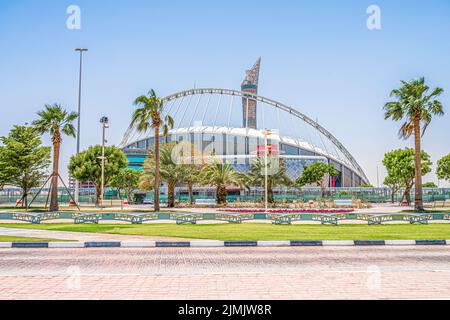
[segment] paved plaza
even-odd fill
[[[399,247],[248,248],[213,248],[115,249],[0,249],[0,299],[450,299],[450,249],[443,247]]]

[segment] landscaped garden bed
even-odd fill
[[[256,213],[289,214],[308,213],[317,214],[319,213],[324,214],[335,214],[350,213],[354,212],[354,209],[268,209],[267,211],[263,209],[219,209],[218,211],[230,213]]]

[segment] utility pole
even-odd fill
[[[82,81],[82,75],[83,57],[83,53],[88,51],[88,49],[82,48],[78,48],[74,50],[78,52],[79,52],[80,56],[79,77],[79,88],[78,103],[77,136],[77,151],[76,149],[77,156],[80,152],[80,137],[81,115],[81,103]],[[79,191],[80,185],[78,180],[76,180],[75,183],[75,201],[78,206],[79,203]]]

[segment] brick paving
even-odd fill
[[[41,249],[37,250],[21,249],[0,249],[0,299],[222,299],[450,299],[450,249],[446,247],[326,247],[320,248],[232,248],[110,249]]]

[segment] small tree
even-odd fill
[[[272,204],[275,203],[273,188],[280,186],[291,186],[292,182],[287,174],[287,170],[284,166],[284,163],[280,160],[278,168],[274,168],[272,163],[271,167],[268,163],[268,168],[271,172],[271,174],[268,174],[267,180],[268,184],[267,188],[268,194],[268,202]],[[249,184],[261,187],[265,187],[265,163],[263,159],[258,158],[252,163],[250,171],[247,175],[248,181]]]
[[[438,161],[437,174],[438,178],[442,180],[450,181],[450,154],[449,154]]]
[[[0,164],[0,191],[3,191],[4,187],[6,183],[6,176],[3,168],[1,162]],[[0,156],[1,158],[2,149],[1,145],[0,148]]]
[[[176,163],[181,171],[181,174],[183,178],[183,182],[187,184],[189,197],[189,202],[192,206],[195,202],[193,189],[195,184],[201,183],[200,173],[205,164],[204,158],[205,154],[197,150],[194,144],[184,141],[184,142],[177,144],[176,148],[172,152],[172,161]]]
[[[8,136],[0,138],[3,145],[0,149],[0,179],[3,183],[21,188],[23,192],[24,203],[27,208],[28,204],[28,195],[31,188],[39,187],[45,180],[48,176],[48,168],[50,164],[50,156],[51,148],[42,146],[42,142],[38,133],[34,128],[26,126],[14,126]]]
[[[133,192],[139,188],[139,181],[141,174],[138,170],[132,169],[127,168],[122,170],[117,174],[111,178],[110,186],[118,190],[119,197],[121,200],[121,191],[123,190],[125,193],[129,202],[134,202],[133,196]]]
[[[168,190],[168,207],[171,208],[175,207],[175,189],[178,184],[185,183],[188,177],[189,172],[185,166],[174,162],[173,156],[174,148],[176,147],[176,143],[172,142],[161,145],[160,152],[160,169],[159,171],[161,180],[167,184]],[[153,156],[154,150],[152,150],[144,163],[143,168],[144,173],[141,178],[141,186],[147,187],[143,189],[149,191],[153,185],[146,183],[146,180],[150,181],[154,180],[154,175],[156,163],[155,162],[155,157]]]
[[[102,147],[98,145],[89,148],[85,151],[71,157],[68,169],[72,176],[81,182],[92,182],[96,187],[96,204],[99,204],[101,193],[102,174],[101,163]],[[128,161],[124,153],[118,148],[113,146],[105,147],[105,159],[106,157],[104,172],[104,178],[105,186],[107,186],[112,178],[120,173],[124,169],[128,166]]]
[[[186,171],[185,172],[184,177],[185,175],[185,180],[188,186],[189,200],[189,202],[192,206],[195,202],[194,195],[193,191],[194,185],[200,182],[201,182],[200,177],[201,170],[201,166],[199,165],[192,164],[188,164],[186,165],[182,165],[182,170]]]
[[[322,192],[322,198],[325,194],[326,182],[326,177],[335,177],[339,175],[339,172],[334,168],[333,164],[328,164],[321,162],[317,162],[310,165],[304,167],[304,172],[303,170],[302,176],[297,179],[296,183],[298,187],[302,187],[306,185],[313,184],[317,184],[321,188]]]
[[[38,112],[39,119],[34,121],[33,120],[33,125],[39,133],[43,134],[48,132],[50,134],[53,145],[53,170],[51,182],[51,188],[50,209],[51,213],[59,210],[58,196],[59,162],[61,145],[63,134],[70,137],[76,137],[76,131],[73,122],[78,118],[78,114],[73,112],[69,113],[61,106],[57,104],[53,105],[46,105],[43,111]]]
[[[225,205],[227,202],[227,186],[236,185],[240,186],[242,183],[242,177],[237,173],[235,171],[229,163],[224,164],[217,162],[217,163],[208,165],[202,170],[200,178],[203,183],[216,187],[216,199],[218,205]]]
[[[383,163],[387,170],[389,176],[392,176],[402,181],[402,185],[405,189],[403,199],[406,199],[410,204],[411,202],[410,194],[415,182],[415,150],[411,148],[407,148],[403,149],[395,150],[385,154]],[[422,150],[421,153],[421,172],[423,176],[431,172],[431,167],[432,163],[428,154]]]
[[[6,170],[6,164],[1,160],[0,161],[0,191],[2,191],[4,187],[7,183],[8,178],[8,174]],[[2,146],[0,146],[0,159],[2,159],[4,156],[4,147]]]
[[[391,174],[387,176],[384,181],[384,185],[388,186],[391,190],[391,202],[394,203],[395,201],[395,194],[401,189],[403,184],[403,180],[399,177],[392,174]]]

